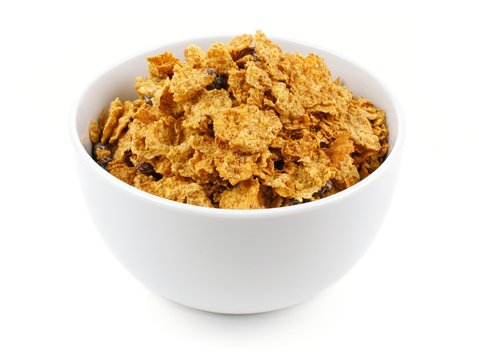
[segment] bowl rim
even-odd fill
[[[372,72],[361,64],[340,53],[312,43],[283,37],[267,36],[274,42],[290,43],[292,45],[299,45],[319,50],[337,57],[357,67],[377,82],[383,89],[392,102],[397,118],[397,135],[395,143],[383,163],[369,176],[350,187],[337,193],[322,199],[287,207],[260,209],[228,209],[212,208],[182,203],[164,198],[145,192],[118,179],[100,167],[85,150],[76,129],[78,108],[84,96],[100,78],[117,67],[137,57],[151,53],[160,48],[165,48],[188,42],[192,44],[200,42],[207,42],[211,44],[231,39],[237,35],[223,35],[186,38],[164,43],[135,52],[116,62],[99,72],[86,83],[75,100],[70,111],[69,128],[70,136],[74,147],[80,158],[90,169],[92,173],[101,177],[107,182],[121,190],[138,197],[155,205],[171,209],[175,211],[194,215],[245,219],[299,215],[303,213],[330,206],[348,198],[353,194],[372,184],[398,160],[404,142],[405,130],[405,124],[403,110],[396,96],[387,85]]]

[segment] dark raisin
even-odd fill
[[[228,89],[228,77],[226,74],[218,73],[213,69],[207,67],[206,72],[207,74],[215,76],[214,77],[213,82],[205,87],[208,90],[218,89],[216,90],[224,89]]]
[[[294,131],[291,135],[291,139],[294,140],[298,140],[302,138],[303,136],[302,132],[300,130],[298,131]]]
[[[268,90],[265,90],[264,94],[265,98],[266,98],[271,101],[274,102],[276,102],[276,100],[274,96],[273,97],[272,93],[270,89],[266,89]]]
[[[156,171],[153,165],[147,162],[140,162],[137,166],[137,170],[143,174],[145,175],[152,176],[156,180],[160,180],[162,179],[162,175],[156,172]]]
[[[284,161],[283,159],[279,159],[281,160],[274,161],[274,166],[275,170],[282,171],[284,168]]]
[[[209,123],[207,126],[208,130],[208,134],[213,138],[215,137],[214,125],[213,123]]]
[[[319,194],[321,197],[332,189],[332,184],[331,180],[328,180],[324,186],[319,190]]]
[[[96,151],[98,149],[103,150],[107,150],[108,148],[108,146],[107,145],[100,142],[94,145],[94,150]]]
[[[145,95],[144,96],[144,100],[147,104],[151,106],[152,104],[153,106],[152,97]]]
[[[97,161],[98,165],[100,165],[103,169],[107,170],[108,165],[111,160],[112,162],[112,158],[108,156],[105,156],[98,160]]]
[[[208,68],[205,70],[206,74],[211,75],[215,75],[216,77],[217,73],[214,69],[210,68]]]
[[[236,61],[247,55],[252,55],[256,57],[257,57],[256,53],[255,52],[255,48],[253,47],[249,47],[240,51],[237,56]]]
[[[92,156],[94,160],[97,160],[97,150],[107,150],[108,148],[108,146],[107,145],[100,142],[93,145],[92,153]]]
[[[134,165],[131,160],[132,153],[131,151],[127,151],[124,156],[124,160],[128,167],[134,167]]]
[[[151,164],[147,162],[140,162],[137,166],[137,170],[143,174],[146,175],[152,175],[156,173],[155,169],[152,164]]]
[[[303,199],[300,201],[296,199],[294,199],[292,200],[290,205],[297,205],[311,202],[311,199]]]

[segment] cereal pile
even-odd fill
[[[139,98],[134,101],[115,99],[96,121],[90,123],[90,137],[93,144],[93,157],[100,166],[122,181],[157,196],[189,204],[216,208],[256,209],[288,206],[320,199],[352,186],[378,168],[386,156],[388,148],[388,132],[383,111],[364,98],[357,98],[337,79],[333,79],[323,59],[313,54],[307,56],[284,52],[259,31],[254,35],[240,35],[226,44],[215,43],[206,51],[192,44],[185,49],[183,63],[168,52],[147,59],[149,76],[136,78],[135,88]]]

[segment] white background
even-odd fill
[[[158,0],[150,3],[142,1],[70,4],[63,2],[3,2],[0,6],[1,65],[0,70],[1,209],[0,244],[0,359],[450,359],[479,359],[479,275],[478,190],[479,100],[478,11],[459,1],[421,5],[399,1],[395,3],[295,1],[284,3],[270,1],[194,2]],[[70,107],[83,86],[104,68],[133,53],[173,40],[205,35],[250,33],[260,28],[269,36],[285,37],[314,43],[347,55],[373,71],[393,89],[403,105],[407,120],[407,138],[401,175],[390,212],[370,251],[345,278],[309,302],[283,311],[251,316],[214,315],[185,308],[153,295],[126,272],[107,251],[88,216],[76,178],[67,128]]]

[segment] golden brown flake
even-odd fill
[[[241,35],[234,38],[226,44],[226,48],[229,52],[231,54],[232,58],[237,60],[239,55],[244,49],[249,48],[253,40],[253,36],[244,34],[245,35]]]
[[[152,78],[142,77],[141,76],[136,78],[135,85],[135,89],[137,93],[140,98],[144,98],[144,96],[154,97],[158,91],[162,92],[164,88],[164,85],[166,81],[165,79]]]
[[[259,209],[264,207],[261,201],[260,189],[260,185],[258,180],[251,179],[240,183],[232,189],[223,191],[220,197],[219,204],[220,208],[241,209]]]
[[[92,143],[97,143],[100,141],[100,137],[101,131],[98,121],[92,121],[89,125],[89,136]]]
[[[129,185],[133,185],[136,173],[137,172],[135,167],[130,167],[125,163],[121,161],[111,161],[108,167],[108,171],[113,175],[122,181],[128,183]]]
[[[209,127],[215,119],[219,119],[223,117],[223,113],[232,107],[232,102],[227,91],[223,89],[221,90],[213,90],[202,93],[197,102],[191,104],[190,108],[186,110],[184,117],[183,126],[187,128],[202,132],[207,132]]]
[[[252,178],[257,168],[257,162],[260,157],[260,154],[255,154],[249,155],[240,153],[226,148],[224,149],[219,148],[214,157],[214,163],[220,177],[228,181],[233,185],[245,180]]]
[[[191,101],[199,92],[203,91],[205,87],[213,81],[213,76],[209,74],[205,71],[200,69],[196,69],[188,65],[178,64],[175,67],[173,76],[169,88],[170,92],[173,94],[173,98],[176,103]]]
[[[287,80],[288,74],[281,71],[280,66],[280,62],[283,55],[281,49],[270,40],[266,38],[263,32],[259,31],[255,34],[254,43],[254,47],[257,54],[260,59],[264,64],[269,74],[276,80]]]
[[[206,56],[206,63],[209,68],[214,69],[218,73],[227,73],[238,68],[236,64],[233,60],[230,54],[225,45],[217,43],[212,45],[208,50]]]
[[[185,60],[185,62],[187,65],[197,69],[204,69],[206,66],[206,55],[204,51],[199,47],[195,45],[192,44],[187,47],[184,52]]]
[[[247,84],[246,79],[246,70],[233,70],[229,72],[228,83],[228,90],[234,99],[236,104],[246,103],[249,96],[249,90],[251,87]]]
[[[276,100],[274,107],[276,111],[280,114],[282,119],[284,123],[288,124],[299,117],[301,117],[306,113],[299,99],[288,90],[286,84],[282,82],[277,82],[272,88],[272,95]]]
[[[165,53],[150,57],[147,58],[148,64],[148,68],[150,76],[154,78],[158,78],[162,79],[173,75],[174,66],[179,63],[179,60],[173,56],[173,54],[169,52],[165,52]]]
[[[212,206],[210,199],[206,195],[202,187],[196,183],[187,181],[179,177],[166,177],[158,181],[145,181],[140,185],[143,190],[158,196],[168,199],[188,204],[208,207]]]
[[[272,82],[267,72],[259,67],[253,62],[248,64],[246,72],[246,82],[254,88],[264,91],[272,88]]]
[[[223,113],[223,116],[216,118],[214,122],[214,126],[215,136],[219,139],[227,142],[232,149],[247,153],[259,153],[265,151],[281,129],[281,123],[275,113],[270,110],[262,111],[256,106],[241,105]]]
[[[129,122],[133,120],[133,118],[136,114],[139,103],[138,100],[131,102],[127,100],[123,106],[123,115],[118,119],[118,123],[110,137],[109,142],[112,143],[118,140],[118,139],[127,126]]]
[[[111,135],[118,123],[119,118],[123,115],[123,105],[120,99],[116,98],[110,105],[107,119],[102,132],[101,142],[104,143],[109,139]]]

